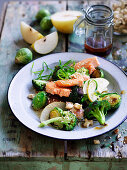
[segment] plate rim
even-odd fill
[[[68,139],[57,137],[51,136],[47,134],[48,135],[44,134],[40,133],[42,132],[37,131],[32,128],[28,126],[18,118],[16,114],[14,112],[12,107],[11,106],[9,99],[9,91],[12,83],[14,79],[20,71],[26,67],[30,64],[37,61],[38,60],[42,58],[47,58],[49,56],[57,54],[57,55],[60,54],[84,54],[84,55],[87,53],[75,52],[64,52],[60,53],[60,52],[58,53],[54,53],[45,55],[34,60],[22,67],[14,76],[10,82],[9,85],[7,92],[8,94],[8,101],[7,99],[10,108],[14,115],[24,126],[37,133],[41,135],[42,135],[56,139],[63,140],[76,140],[87,139],[96,137],[104,134],[113,130],[120,125],[127,119],[127,115],[123,118],[119,124],[109,130],[106,131],[101,133],[102,134],[99,134],[89,137],[76,138],[70,139],[72,138]],[[127,74],[116,64],[111,61],[108,60],[108,59],[91,54],[88,54],[86,55],[90,55],[91,58],[92,56],[95,57],[95,56],[104,60],[105,60],[110,63],[116,66],[126,77],[127,79]]]

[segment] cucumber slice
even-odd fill
[[[96,91],[98,87],[98,85],[96,81],[94,80],[92,80],[88,82],[88,86],[87,91],[88,97],[91,102],[93,102],[98,99],[98,96],[96,95]]]

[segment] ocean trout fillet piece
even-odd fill
[[[72,79],[62,80],[58,80],[54,83],[58,86],[61,87],[69,87],[78,85],[79,86],[83,86],[84,79],[82,78],[80,79]]]
[[[92,58],[88,58],[77,63],[76,63],[74,67],[75,69],[76,70],[81,68],[84,67],[89,70],[90,75],[95,69],[94,68],[98,67],[100,64],[97,58],[98,57],[94,57]]]
[[[65,88],[59,87],[54,83],[56,82],[48,82],[46,85],[46,92],[52,94],[52,95],[56,94],[60,96],[61,97],[65,96],[63,97],[69,97],[71,90],[70,88]]]
[[[90,79],[90,76],[88,75],[83,75],[80,73],[76,72],[70,76],[72,79],[83,79],[85,81]]]

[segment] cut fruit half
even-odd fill
[[[97,92],[102,93],[103,91],[107,91],[107,86],[109,85],[109,81],[107,79],[103,78],[91,78],[91,79],[86,81],[83,86],[83,93],[86,94],[87,94],[88,82],[92,80],[95,80],[96,81],[98,86],[97,87]]]
[[[63,33],[72,33],[73,31],[73,25],[78,18],[83,15],[80,11],[61,11],[63,12],[58,12],[52,15],[51,18],[52,23],[57,30]]]
[[[51,103],[45,107],[41,113],[40,120],[42,122],[49,119],[49,115],[51,111],[52,110],[56,107],[63,109],[61,110],[65,110],[65,108],[66,104],[63,102],[54,102],[52,103]]]
[[[46,54],[54,50],[56,47],[58,43],[58,36],[57,32],[54,32],[46,36],[45,37],[38,40],[33,43],[31,47],[38,53],[41,54]]]
[[[30,26],[24,22],[22,21],[20,25],[21,33],[23,38],[27,43],[32,44],[37,40],[45,36],[43,36],[43,35]]]
[[[88,85],[87,92],[89,100],[92,102],[98,99],[98,95],[97,97],[96,92],[98,86],[96,81],[94,80],[92,80],[88,82]]]

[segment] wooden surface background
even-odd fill
[[[35,18],[34,17],[39,8],[44,7],[50,10],[51,13],[68,9],[74,10],[79,10],[83,7],[94,4],[103,4],[112,5],[113,1],[107,0],[98,0],[82,1],[79,0],[75,1],[43,1],[39,2],[35,1],[21,2],[16,1],[4,3],[2,10],[0,21],[0,90],[0,98],[1,96],[0,105],[0,170],[17,169],[47,169],[52,170],[63,169],[67,169],[71,170],[76,169],[84,170],[84,168],[87,170],[95,169],[99,170],[103,169],[105,170],[110,169],[112,170],[127,169],[127,146],[124,142],[124,139],[127,135],[127,120],[118,127],[121,138],[117,141],[117,135],[112,131],[101,136],[89,139],[83,140],[66,141],[54,139],[40,135],[30,130],[17,120],[17,119],[11,111],[8,104],[7,99],[7,93],[9,85],[11,81],[14,76],[22,67],[15,64],[14,59],[16,52],[19,48],[26,47],[30,48],[28,44],[24,42],[21,36],[19,26],[22,20],[32,25],[43,34],[47,34],[47,32],[42,32],[35,22],[34,23]],[[126,71],[127,64],[126,57],[127,59],[127,54],[125,53],[127,49],[127,36],[114,36],[113,56],[111,53],[107,58],[107,59],[114,62]],[[57,47],[53,53],[60,52],[70,51],[77,52],[84,52],[84,38],[78,37],[74,34],[66,35],[59,33],[59,43]],[[94,139],[99,139],[101,143],[98,145],[94,145],[93,142]],[[42,55],[34,53],[34,60]],[[122,49],[122,53],[118,56],[116,52]],[[54,31],[54,27],[51,31]]]

